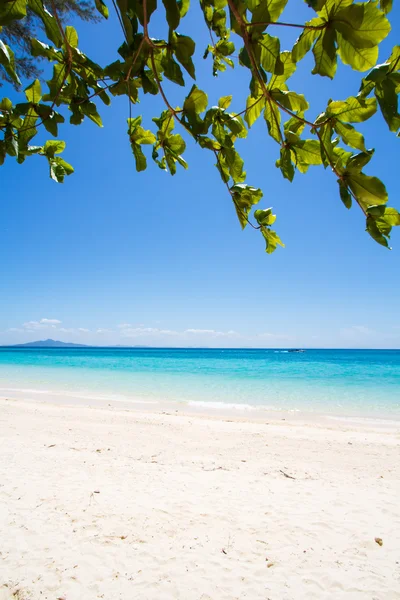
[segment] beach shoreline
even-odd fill
[[[120,599],[213,600],[251,599],[292,600],[313,599],[396,600],[400,592],[400,517],[398,508],[400,427],[338,421],[304,422],[293,419],[254,419],[252,415],[211,415],[162,411],[124,410],[114,406],[100,407],[1,399],[0,538],[0,600]]]
[[[400,413],[396,412],[375,415],[343,410],[329,411],[279,408],[272,408],[268,406],[220,402],[174,401],[163,399],[151,399],[138,396],[132,396],[128,398],[82,394],[74,392],[22,389],[1,389],[0,394],[0,401],[13,401],[42,404],[51,404],[63,406],[106,409],[111,408],[118,411],[132,411],[137,413],[162,414],[176,414],[214,419],[229,418],[241,421],[280,421],[299,422],[305,424],[313,423],[329,426],[335,423],[361,425],[394,429],[400,429]]]

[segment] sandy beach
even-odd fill
[[[306,599],[397,600],[400,596],[400,425],[343,421],[306,422],[280,418],[251,420],[250,416],[211,416],[191,414],[129,411],[117,407],[82,407],[4,399],[0,401],[0,600],[182,599],[187,600],[289,600]]]

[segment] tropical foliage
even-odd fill
[[[171,103],[166,94],[165,79],[183,88],[188,80],[196,78],[196,41],[184,33],[184,18],[189,9],[189,0],[153,0],[93,0],[100,16],[107,20],[111,11],[117,15],[123,37],[118,60],[101,66],[80,50],[77,30],[67,22],[57,0],[0,0],[0,63],[7,79],[20,89],[22,85],[17,59],[18,23],[22,27],[33,16],[41,24],[30,41],[29,53],[31,62],[45,60],[52,64],[53,75],[45,84],[37,78],[30,82],[17,103],[5,97],[0,101],[0,165],[10,156],[22,164],[28,157],[39,156],[48,161],[51,179],[61,182],[75,170],[61,156],[66,144],[58,139],[59,131],[68,118],[70,124],[79,125],[87,118],[102,127],[101,104],[110,105],[112,97],[125,95],[129,100],[128,135],[137,171],[147,169],[146,145],[152,146],[151,157],[158,167],[174,175],[180,167],[188,168],[184,155],[188,136],[212,155],[222,180],[231,197],[241,226],[249,225],[261,232],[269,254],[283,244],[273,227],[276,217],[270,208],[253,210],[263,196],[262,191],[247,182],[244,162],[237,149],[237,139],[246,138],[256,120],[263,117],[268,135],[277,143],[276,164],[285,179],[292,181],[296,172],[306,173],[310,166],[320,165],[336,176],[339,197],[348,209],[355,203],[365,215],[367,232],[380,244],[387,247],[392,227],[400,225],[400,216],[396,209],[387,206],[388,196],[385,186],[378,178],[363,172],[373,155],[356,125],[370,119],[380,111],[390,131],[399,136],[400,46],[395,46],[386,61],[377,65],[379,45],[388,35],[391,29],[388,16],[393,1],[308,0],[314,16],[304,24],[288,23],[280,19],[288,0],[199,0],[210,41],[204,56],[211,58],[214,76],[236,66],[248,69],[249,91],[245,106],[239,114],[230,110],[232,95],[221,96],[217,106],[209,106],[207,93],[194,83],[190,90],[185,89],[180,107]],[[315,120],[308,118],[309,103],[305,96],[293,90],[290,80],[301,60],[311,51],[313,56],[313,74],[334,79],[339,61],[360,73],[360,89],[345,99],[329,100]],[[159,95],[165,105],[162,113],[154,118],[152,129],[146,129],[133,106],[148,95]],[[299,36],[293,48],[282,51],[280,38],[273,34],[285,27],[298,28]],[[165,23],[165,39],[154,38],[150,30],[156,11]],[[51,138],[42,145],[34,145],[39,128],[44,128]]]

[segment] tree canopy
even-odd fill
[[[272,226],[276,219],[271,208],[255,208],[263,196],[263,191],[247,182],[244,162],[237,149],[236,140],[247,138],[250,128],[260,116],[265,119],[266,133],[277,143],[276,164],[285,179],[292,181],[296,172],[306,173],[310,166],[321,166],[337,179],[338,196],[348,210],[355,203],[365,216],[366,230],[376,242],[388,248],[391,228],[400,225],[400,213],[387,205],[388,194],[381,180],[364,172],[373,155],[356,125],[371,119],[379,110],[390,131],[399,136],[400,46],[395,46],[385,61],[377,66],[379,46],[391,31],[388,15],[393,1],[307,0],[313,17],[305,23],[288,23],[282,15],[289,0],[199,0],[210,40],[203,57],[211,57],[214,76],[232,67],[247,69],[249,90],[241,112],[230,111],[232,95],[228,94],[220,98],[216,106],[209,106],[207,93],[194,83],[189,91],[185,86],[188,79],[196,80],[196,40],[183,33],[189,0],[148,0],[93,0],[99,16],[107,20],[111,11],[116,14],[121,28],[122,43],[118,49],[119,59],[100,66],[80,49],[77,30],[69,22],[70,15],[93,19],[92,4],[86,1],[34,0],[0,0],[0,64],[7,80],[19,90],[17,103],[4,96],[0,102],[0,166],[8,156],[22,163],[29,157],[41,157],[48,161],[51,179],[62,183],[75,169],[60,156],[66,144],[57,137],[66,120],[77,127],[87,118],[102,127],[101,104],[110,105],[112,97],[125,95],[130,103],[127,132],[137,172],[146,170],[148,157],[142,146],[152,146],[151,157],[158,167],[174,175],[179,168],[189,168],[184,156],[188,136],[211,156],[231,197],[241,226],[259,230],[265,241],[267,253],[272,253],[282,242]],[[346,98],[324,101],[315,120],[308,117],[309,103],[304,95],[292,90],[290,79],[299,64],[310,51],[315,63],[311,74],[334,79],[339,61],[361,74],[359,88]],[[147,94],[160,96],[165,110],[153,118],[151,129],[145,127],[135,105],[145,100]],[[45,84],[37,77],[22,87],[21,80],[34,73],[42,60],[52,63],[53,75]],[[284,50],[276,33],[287,27],[297,29],[300,35],[292,48]],[[180,106],[171,103],[166,92],[165,80],[185,89]],[[165,28],[165,39],[153,38],[151,28],[156,11],[161,13]],[[50,135],[43,145],[35,145],[35,138],[41,128]],[[30,66],[26,70],[18,59],[21,47]]]

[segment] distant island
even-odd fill
[[[13,345],[12,347],[43,347],[47,348],[52,347],[58,348],[65,347],[87,347],[87,345],[81,344],[72,343],[68,343],[51,339],[46,339],[48,340],[35,341],[22,344]]]

